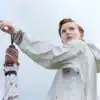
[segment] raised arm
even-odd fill
[[[13,32],[12,31],[12,25],[8,23],[4,23],[3,21],[3,24],[8,27],[8,30],[3,27],[5,26],[0,25],[2,26],[1,29],[2,30],[5,32],[8,32],[9,34],[13,34],[12,33],[15,35],[15,42],[20,48],[24,53],[37,63],[46,68],[53,69],[63,68],[61,66],[62,62],[66,60],[67,61],[68,59],[76,57],[79,54],[84,52],[84,42],[80,40],[77,40],[73,41],[73,43],[66,44],[68,45],[64,48],[58,47],[60,46],[55,46],[51,44],[49,44],[46,42],[42,42],[38,41],[32,42],[28,38],[26,34],[20,31],[19,30],[16,34],[16,31],[13,30]]]
[[[66,59],[66,61],[73,58],[77,56],[81,53],[84,53],[84,45],[85,45],[83,41],[79,40],[73,40],[72,43],[67,44],[66,46],[62,48],[63,47],[53,45],[46,42],[37,41],[33,42],[32,43],[24,32],[23,36],[22,35],[22,33],[18,33],[16,37],[18,37],[18,38],[15,39],[16,45],[18,42],[18,45],[23,52],[33,60],[37,63],[46,68],[51,69],[57,69],[62,68],[61,65]],[[20,43],[19,45],[18,40],[22,39],[20,37],[24,37],[23,38],[21,42]]]

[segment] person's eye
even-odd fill
[[[64,29],[63,28],[62,33],[65,33],[67,31]]]

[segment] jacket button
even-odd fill
[[[65,74],[70,72],[70,69],[63,69],[63,73]]]
[[[70,70],[67,70],[67,72],[70,72]]]
[[[79,74],[79,72],[76,73]]]
[[[58,98],[57,96],[56,98]]]

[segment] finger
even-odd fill
[[[9,26],[4,25],[2,29],[2,31],[9,33],[9,34],[14,33],[14,29],[11,27],[7,27]]]
[[[14,24],[12,24],[9,22],[7,22],[0,20],[0,25],[3,24],[9,27],[14,27]]]
[[[1,19],[1,22],[8,26],[14,27],[13,26],[15,25],[13,23],[6,21],[2,21]]]
[[[0,23],[0,27],[1,31],[5,26],[4,23]]]
[[[0,23],[0,28],[3,32],[10,33],[8,34],[14,33],[14,29],[11,27],[6,26],[4,23]]]
[[[0,26],[3,26],[1,27],[2,31],[7,32],[9,33],[14,32],[14,27],[15,25],[10,22],[0,20]]]

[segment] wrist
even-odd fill
[[[14,42],[18,45],[20,45],[23,40],[24,32],[23,32],[20,30],[15,33],[14,34]]]

